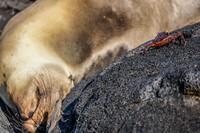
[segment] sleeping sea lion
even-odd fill
[[[18,114],[23,125],[27,131],[32,132],[45,130],[47,122],[54,110],[57,99],[64,99],[74,85],[98,70],[102,68],[115,59],[127,51],[137,46],[141,43],[153,37],[155,32],[160,31],[166,28],[170,30],[184,26],[191,15],[188,12],[198,15],[198,8],[195,6],[200,3],[199,0],[193,0],[196,4],[191,11],[187,10],[187,12],[181,23],[177,24],[175,23],[171,24],[173,17],[171,14],[176,13],[176,17],[183,16],[183,11],[179,12],[176,10],[168,12],[173,6],[178,7],[178,4],[174,4],[144,0],[142,3],[140,0],[113,0],[107,1],[85,0],[37,0],[34,4],[15,16],[5,27],[0,38],[0,96],[13,112]],[[159,14],[166,16],[171,16],[170,20],[159,17]],[[163,22],[164,21],[165,25],[159,27]],[[157,12],[157,10],[162,10],[162,12]],[[184,2],[179,5],[184,5]],[[162,8],[167,6],[169,8]],[[163,21],[158,21],[160,19]]]

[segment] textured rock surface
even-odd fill
[[[145,44],[129,52],[112,63],[106,68],[99,73],[76,86],[67,97],[63,103],[63,110],[65,113],[52,132],[145,132],[166,132],[183,133],[200,132],[200,58],[200,23],[197,24],[178,30],[182,32],[186,38],[187,46],[184,48],[182,43],[177,40],[173,50],[169,49],[171,44],[156,48],[152,48],[148,50],[145,56],[140,54],[134,55],[135,52],[142,48]]]
[[[19,12],[27,7],[32,4],[35,0],[0,0],[0,35],[4,27],[11,18]]]
[[[30,5],[35,1],[37,0],[0,0],[0,5],[1,9],[7,9],[20,11],[24,9]]]
[[[0,100],[0,132],[3,133],[14,133],[14,131],[11,126],[10,122],[6,116],[5,113],[9,114],[6,107],[5,106],[5,105],[1,99]],[[15,119],[11,119],[11,121],[13,120]],[[9,118],[11,118],[10,116]]]

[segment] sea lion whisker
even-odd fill
[[[11,124],[14,129],[23,133],[29,133],[27,132],[26,131],[23,126],[18,127],[20,126],[12,123]]]
[[[37,74],[42,81],[42,83],[40,82],[39,81],[35,76],[34,78],[37,83],[38,83],[38,88],[40,85],[42,89],[44,85],[45,88],[45,82],[43,80],[42,74],[41,74],[36,71],[34,72],[37,73]]]
[[[53,87],[52,80],[52,79],[49,73],[48,72],[49,76],[50,86],[49,92],[50,90],[52,92],[53,91],[52,87]],[[50,94],[49,101],[50,99],[49,105],[51,108],[52,101],[52,96]],[[54,93],[55,92],[53,92],[53,93]],[[51,109],[51,110],[52,110],[53,109]]]
[[[45,89],[45,94],[46,94],[50,93],[51,89],[50,85],[51,87],[51,78],[48,71],[47,70],[46,77],[47,77],[46,80],[47,85]],[[45,97],[45,99],[46,101],[48,97]],[[48,74],[48,75],[47,76],[47,74]],[[50,102],[51,102],[51,101],[50,100]]]
[[[46,82],[48,86],[43,87],[46,89],[44,89],[45,93],[45,95],[49,94],[50,93],[51,94],[51,92],[53,95],[54,91],[53,94],[52,92],[54,90],[52,89],[53,85],[52,79],[48,70],[49,69],[46,69],[47,73],[46,71]],[[51,111],[53,107],[51,107],[52,102],[51,98],[53,97],[50,95],[51,96],[45,97],[45,99],[43,100],[48,101],[49,98],[49,103],[47,107],[48,107]],[[49,88],[46,88],[47,87]]]
[[[34,81],[38,82],[37,83],[36,87],[37,85],[39,87],[40,84],[38,80],[36,80],[38,79],[34,77]]]
[[[41,88],[39,89],[39,86],[38,86],[38,93],[39,93],[40,97],[41,98],[41,95],[46,95],[47,92],[46,90],[48,90],[46,89],[45,81],[43,79],[42,75],[41,74],[38,74],[41,80],[42,81]],[[37,79],[35,79],[37,83],[40,85],[41,82],[38,81]],[[45,98],[43,97],[44,103],[46,102],[45,99],[46,97]],[[43,90],[42,94],[40,93],[40,90]],[[44,109],[43,105],[42,107],[40,107],[40,108]],[[42,115],[40,116],[41,119]],[[42,112],[42,113],[44,113]],[[40,100],[41,100],[41,99]],[[38,102],[39,103],[39,102]],[[39,113],[40,114],[40,113]]]
[[[44,113],[44,107],[42,107],[43,109],[39,109],[40,112],[43,112],[41,113],[39,113],[40,120],[42,120],[42,114]]]
[[[41,82],[43,86],[42,88],[46,88],[44,89],[48,88],[48,82],[46,78],[47,83],[46,84],[43,76],[43,74],[41,74],[37,72],[36,72],[39,76],[42,82]],[[44,92],[42,93],[47,94],[48,93],[44,90],[43,89]],[[46,69],[44,68],[43,68],[44,70]],[[47,75],[46,77],[48,77]],[[45,93],[45,92],[46,92],[47,93]]]
[[[45,104],[40,104],[44,106],[40,106],[39,110],[37,111],[41,113],[38,113],[38,114],[40,121],[44,121],[42,120],[44,119],[42,114],[44,114],[46,110],[45,106],[46,108],[46,106],[43,105]]]
[[[11,125],[17,127],[21,129],[24,129],[23,124],[24,123],[19,122],[15,123],[17,122],[10,123],[13,124]]]
[[[40,75],[39,73],[40,78],[42,82],[41,82],[43,86],[42,88],[46,88],[47,88],[47,87],[44,80],[41,73]],[[43,89],[43,94],[45,94],[45,90]]]
[[[23,121],[22,123],[20,118],[20,121],[16,120],[14,116],[13,118],[13,115],[12,115],[6,105],[6,111],[7,109],[8,114],[4,113],[4,114],[10,121],[10,125],[15,129],[19,131],[24,132],[24,130],[25,130],[23,126]]]
[[[15,123],[18,124],[22,124],[20,122],[16,120],[13,116],[10,116],[5,113],[4,114],[9,120],[15,124]],[[11,123],[10,122],[10,124],[11,124]]]
[[[5,112],[4,114],[10,118],[12,118],[10,119],[17,123],[19,123],[15,118],[14,116],[13,118],[13,116],[9,110],[7,106],[6,105],[6,109],[9,115],[8,116]],[[9,117],[10,114],[11,117]]]

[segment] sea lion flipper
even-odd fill
[[[62,116],[63,112],[61,111],[62,101],[61,99],[60,99],[56,101],[56,103],[54,111],[51,116],[51,118],[52,119],[48,120],[47,125],[46,133],[51,133],[51,132],[55,126],[58,120],[60,120]]]

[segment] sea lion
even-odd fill
[[[162,30],[168,27],[169,29],[177,28],[177,25],[182,26],[187,23],[185,20],[189,18],[186,13],[182,23],[170,25],[171,21],[164,18],[166,26],[158,26],[162,21],[154,25],[155,21],[151,22],[150,20],[157,20],[161,18],[157,15],[162,13],[166,16],[172,16],[167,12],[169,8],[160,8],[164,6],[162,2],[155,2],[156,7],[162,9],[162,12],[156,12],[154,6],[150,6],[151,2],[144,0],[142,4],[139,0],[113,0],[107,1],[85,0],[39,0],[17,15],[7,24],[0,38],[0,96],[7,105],[11,108],[13,112],[18,114],[23,123],[22,123],[26,130],[30,132],[41,131],[45,130],[46,124],[53,112],[58,99],[63,99],[70,91],[72,87],[83,79],[105,66],[110,62],[127,51],[135,47],[145,40],[154,37],[150,33]],[[147,6],[140,11],[140,6]],[[195,9],[190,12],[197,13]],[[182,17],[183,10],[180,14]],[[175,9],[175,11],[179,15]]]

